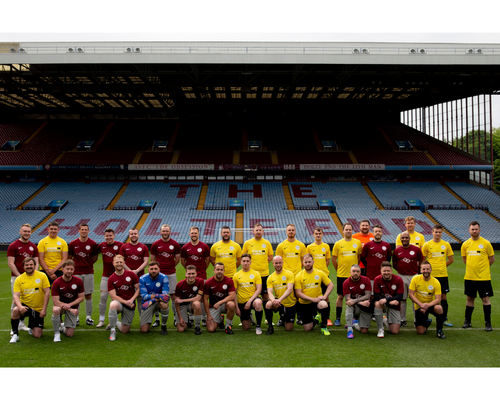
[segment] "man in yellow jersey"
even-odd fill
[[[328,267],[331,259],[331,254],[329,245],[324,243],[322,240],[323,236],[323,230],[319,227],[315,227],[314,232],[315,242],[307,246],[307,252],[313,256],[314,260],[314,268],[319,270],[323,272],[329,278],[329,271]],[[328,304],[328,315],[330,315],[331,310],[330,305],[330,301],[328,297],[326,300]],[[326,285],[322,284],[322,293],[324,294],[326,290]],[[329,326],[333,325],[329,318],[326,325]]]
[[[11,323],[13,334],[10,343],[15,343],[19,341],[19,333],[18,329],[21,316],[29,316],[29,326],[32,330],[34,338],[41,338],[44,324],[44,318],[47,312],[47,308],[50,296],[50,284],[47,275],[35,270],[35,260],[31,257],[27,257],[23,262],[25,272],[16,278],[14,285],[14,294],[13,294],[15,306],[11,314]]]
[[[360,240],[352,238],[353,230],[352,224],[346,222],[343,226],[343,234],[344,238],[336,242],[333,248],[332,259],[332,263],[337,272],[337,289],[336,312],[335,326],[340,326],[340,320],[342,312],[342,306],[344,297],[343,292],[343,282],[350,277],[350,270],[353,264],[359,265],[362,248]],[[355,319],[353,323],[357,323]]]
[[[273,260],[273,264],[275,272],[269,276],[268,281],[269,285],[268,290],[269,300],[265,307],[265,313],[269,326],[266,335],[270,335],[274,333],[272,321],[274,312],[279,312],[280,318],[284,323],[286,331],[291,331],[295,322],[296,306],[297,301],[294,292],[294,275],[289,271],[283,269],[283,260],[281,256],[275,256]]]
[[[352,238],[358,239],[362,243],[362,247],[364,247],[366,243],[368,243],[374,240],[374,234],[370,232],[370,221],[365,219],[360,222],[360,232],[353,234]],[[364,264],[360,263],[361,270],[361,274],[362,276],[366,276],[367,272],[366,267]]]
[[[288,270],[296,276],[301,271],[302,263],[302,259],[307,252],[306,247],[304,244],[295,238],[296,234],[296,228],[294,224],[288,224],[286,228],[287,239],[279,244],[276,250],[276,255],[283,257],[284,269]]]
[[[406,229],[410,236],[410,244],[418,247],[422,249],[425,239],[424,235],[415,231],[415,219],[412,215],[405,218],[405,225]],[[403,245],[400,238],[401,234],[398,234],[396,241],[396,247]]]
[[[463,328],[467,328],[471,327],[471,320],[474,307],[474,302],[478,292],[482,300],[485,322],[485,330],[489,332],[492,331],[491,320],[491,304],[490,299],[493,295],[493,291],[491,283],[491,279],[490,266],[495,262],[494,252],[491,243],[480,236],[480,224],[476,221],[469,223],[469,232],[472,237],[462,244],[461,251],[462,259],[466,265],[465,282],[465,293],[467,297],[465,320]]]
[[[225,276],[232,278],[236,272],[239,265],[240,265],[242,254],[241,248],[239,244],[231,240],[231,231],[229,226],[222,226],[221,233],[222,240],[216,243],[211,247],[210,254],[210,260],[213,266],[218,262],[222,262],[225,266]]]
[[[448,321],[447,316],[448,309],[447,294],[449,291],[448,273],[447,269],[453,262],[453,251],[449,243],[441,239],[443,229],[441,225],[435,225],[433,228],[433,239],[425,243],[422,249],[422,254],[432,266],[432,276],[436,278],[441,284],[441,305],[443,309],[444,325],[448,327],[454,326]]]
[[[47,228],[49,235],[41,240],[38,244],[40,270],[43,270],[47,275],[51,283],[58,277],[62,276],[62,266],[68,257],[68,246],[65,240],[58,237],[59,225],[56,221],[52,221]]]
[[[237,292],[237,302],[236,315],[239,316],[244,330],[249,330],[251,324],[250,317],[251,309],[255,309],[256,323],[256,335],[262,335],[261,323],[263,314],[262,303],[261,299],[257,297],[261,294],[262,284],[260,274],[256,271],[250,268],[252,261],[252,256],[246,253],[241,256],[241,261],[242,269],[233,276],[234,285]]]
[[[415,326],[419,335],[424,335],[431,322],[428,318],[429,314],[436,315],[436,326],[437,330],[436,334],[439,339],[445,339],[446,337],[442,331],[444,319],[442,307],[439,304],[441,300],[441,287],[439,281],[435,278],[431,276],[432,268],[428,261],[423,261],[420,266],[421,274],[415,275],[412,279],[409,289],[409,298],[413,301],[415,309]]]
[[[329,317],[328,312],[328,303],[325,301],[333,290],[334,286],[330,279],[322,272],[314,268],[314,260],[312,254],[306,254],[303,259],[303,264],[304,268],[295,278],[294,284],[296,295],[299,299],[300,314],[305,331],[311,331],[317,322],[316,316],[318,312],[321,314],[321,333],[326,336],[331,335],[327,328],[327,321]],[[322,295],[321,284],[327,285],[326,293]]]

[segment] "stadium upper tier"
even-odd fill
[[[50,210],[18,210],[12,211],[0,210],[0,243],[10,243],[19,238],[19,232],[21,225],[27,223],[34,227],[40,223],[50,214]],[[33,242],[37,243],[39,239],[32,238]]]
[[[21,204],[31,196],[39,189],[43,186],[43,182],[18,182],[8,183],[0,182],[0,210],[13,209],[17,207]]]

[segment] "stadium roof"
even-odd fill
[[[0,110],[19,113],[110,113],[159,111],[174,114],[202,111],[212,108],[270,110],[275,109],[328,110],[332,107],[401,111],[480,94],[494,94],[500,92],[500,44],[390,43],[332,42],[326,43],[272,42],[22,42],[18,43],[0,43]]]

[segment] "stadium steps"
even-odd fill
[[[438,221],[428,213],[426,212],[422,213],[431,221],[436,225],[439,225],[443,226],[443,231],[458,242],[460,243],[463,241],[454,235],[448,230]]]
[[[236,213],[236,221],[235,219],[236,226],[235,241],[239,244],[243,244],[244,242],[243,237],[243,233],[242,229],[244,228],[244,214],[242,213]]]
[[[354,154],[351,152],[348,153],[348,154],[353,164],[359,164],[359,163],[356,158]]]
[[[500,219],[499,219],[489,212],[490,211],[483,210],[486,214],[498,222],[500,222]]]
[[[338,216],[336,213],[330,213],[330,215],[340,233],[342,234],[343,230],[343,225]]]
[[[448,186],[446,184],[442,184],[442,186],[463,204],[467,206],[468,209],[473,209],[473,207],[463,199]]]
[[[110,203],[106,209],[107,210],[113,210],[114,207],[127,188],[128,186],[129,185],[124,183],[120,189]]]
[[[320,152],[323,150],[323,147],[318,135],[315,129],[313,128],[311,128],[311,132],[313,136],[314,141],[316,145],[317,151]]]
[[[138,151],[134,158],[132,162],[132,164],[138,164],[144,152],[142,151]]]
[[[277,153],[278,152],[275,151],[271,152],[271,156],[272,164],[275,165],[279,164]]]
[[[45,121],[47,122],[43,122],[26,140],[24,140],[22,144],[23,146],[27,144],[48,124],[48,121]]]
[[[42,221],[39,224],[33,228],[32,229],[32,233],[41,228],[45,227],[45,225],[57,214],[55,213],[51,213]]]
[[[292,199],[291,194],[289,188],[287,184],[283,184],[283,190],[286,203],[287,204],[288,210],[295,210]]]
[[[382,128],[380,125],[377,125],[378,130],[380,131],[382,135],[394,151],[397,151],[398,149],[395,143],[387,134]]]
[[[175,151],[173,154],[170,164],[177,164],[178,162],[179,157],[180,155],[180,151]]]
[[[143,213],[141,216],[141,217],[138,222],[134,228],[140,231],[142,227],[148,219],[149,213]],[[128,236],[125,242],[128,243],[130,242],[130,238]]]
[[[206,184],[203,184],[200,195],[197,207],[197,210],[204,210],[204,205],[206,200],[208,189],[208,184],[204,183]]]
[[[436,160],[430,153],[426,152],[427,153],[424,153],[434,165],[440,165]]]
[[[233,151],[233,164],[240,164],[240,152],[238,151]]]
[[[26,200],[21,204],[17,207],[17,210],[23,210],[23,207],[27,205],[29,203],[36,197],[44,190],[46,189],[49,184],[50,183],[46,183],[41,187]]]
[[[114,121],[111,121],[105,129],[103,133],[94,145],[94,151],[96,151],[101,144],[105,139],[107,135],[113,126],[114,125]]]
[[[175,126],[169,142],[168,144],[167,151],[171,151],[170,152],[174,151],[174,148],[176,140],[180,127],[180,122],[178,121]],[[175,164],[177,162],[171,162],[171,164]]]
[[[379,210],[383,210],[385,209],[383,206],[374,194],[367,184],[362,184],[363,187],[372,200],[377,206]]]

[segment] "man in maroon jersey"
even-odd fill
[[[366,275],[370,280],[373,288],[374,279],[380,274],[380,266],[383,261],[391,261],[392,253],[391,247],[388,242],[382,241],[383,229],[380,225],[373,225],[373,233],[374,237],[373,240],[364,244],[361,254],[361,260],[366,269]]]
[[[23,264],[24,259],[31,256],[35,262],[35,269],[38,269],[39,264],[38,253],[38,249],[36,245],[30,241],[31,233],[32,230],[31,225],[26,223],[21,226],[20,231],[20,238],[9,245],[7,252],[7,259],[8,265],[11,271],[11,292],[13,296],[14,283],[16,278],[25,272]],[[19,326],[19,330],[28,331],[30,330],[24,323],[24,317]],[[11,305],[11,311],[15,308],[14,299]]]
[[[412,278],[419,273],[419,266],[424,257],[419,247],[410,244],[410,235],[407,231],[400,233],[400,238],[402,245],[396,248],[393,253],[393,266],[394,268],[402,279],[404,284],[404,292],[401,304],[401,326],[406,328],[407,324],[406,318],[407,302],[409,287]]]
[[[386,312],[388,326],[391,334],[398,334],[400,330],[401,315],[400,311],[404,290],[404,283],[400,276],[392,274],[392,268],[389,261],[383,261],[381,265],[381,274],[374,279],[373,292],[375,303],[374,315],[377,324],[378,332],[377,337],[384,338],[384,328],[383,313]]]
[[[113,259],[115,255],[119,254],[120,249],[123,244],[122,242],[115,241],[115,233],[113,229],[107,228],[104,233],[105,241],[99,244],[98,248],[102,255],[103,268],[103,272],[100,285],[99,319],[99,322],[95,328],[101,328],[105,326],[105,316],[107,307],[108,291],[107,285],[109,276],[113,274],[115,270],[113,263]]]
[[[109,341],[116,341],[116,327],[124,334],[129,332],[134,316],[136,306],[135,301],[138,297],[140,293],[140,288],[139,279],[136,273],[125,269],[125,258],[121,255],[114,256],[113,264],[115,268],[115,272],[109,277],[108,284],[108,291],[112,300],[110,304],[108,316],[110,323],[108,326],[111,331]],[[122,322],[118,321],[118,313],[122,313]]]
[[[353,330],[353,321],[354,315],[359,315],[359,323],[354,327],[362,333],[368,333],[373,312],[373,307],[371,303],[371,284],[369,278],[361,275],[361,270],[360,266],[355,264],[350,268],[350,276],[343,284],[343,291],[346,302],[346,319],[348,332],[347,333],[347,339],[354,339]]]
[[[236,292],[233,280],[224,275],[225,268],[223,263],[217,262],[214,266],[214,276],[205,282],[203,300],[205,309],[209,310],[207,318],[207,328],[208,332],[215,332],[218,326],[223,323],[222,314],[226,314],[226,319],[225,332],[230,335],[233,335],[232,326],[232,321],[235,313],[236,305]]]
[[[190,239],[192,239],[181,248],[181,263],[184,268],[188,265],[195,265],[197,272],[197,277],[206,280],[207,278],[207,269],[210,262],[210,251],[209,246],[199,240],[199,228],[195,226],[192,226],[189,231]],[[202,307],[202,318],[203,324],[205,327],[207,314],[206,312],[205,307]],[[191,325],[189,321],[187,325]]]
[[[84,284],[81,279],[73,275],[75,270],[75,262],[72,260],[66,260],[63,265],[63,275],[55,280],[52,286],[52,294],[53,308],[52,321],[54,332],[54,342],[61,342],[60,331],[68,337],[73,337],[74,331],[76,326],[77,316],[79,312],[78,306],[84,299]],[[64,313],[66,316],[64,323],[60,324],[60,317]]]
[[[72,241],[68,247],[68,259],[73,259],[75,263],[75,270],[74,274],[83,281],[85,290],[85,298],[86,320],[86,325],[94,325],[94,320],[91,318],[93,309],[92,296],[94,289],[94,270],[93,265],[97,260],[99,251],[96,242],[88,237],[89,231],[89,226],[84,223],[79,225],[79,231],[80,237]],[[77,327],[79,324],[79,319],[77,316]]]
[[[201,335],[201,303],[204,287],[204,280],[200,278],[196,277],[196,267],[189,264],[186,268],[186,278],[178,283],[175,290],[175,306],[177,310],[178,319],[177,328],[178,332],[184,332],[187,326],[188,312],[194,315],[195,327],[195,335]]]
[[[166,224],[162,225],[160,230],[161,238],[153,243],[150,253],[151,253],[151,261],[157,261],[160,266],[160,272],[167,276],[169,281],[170,294],[174,305],[175,297],[175,288],[177,284],[176,267],[180,260],[181,252],[179,244],[170,237],[171,231],[170,225]],[[157,310],[155,314],[156,319],[151,326],[156,327],[160,325],[159,313]],[[177,321],[177,314],[176,307],[172,307],[174,311],[174,325]]]

